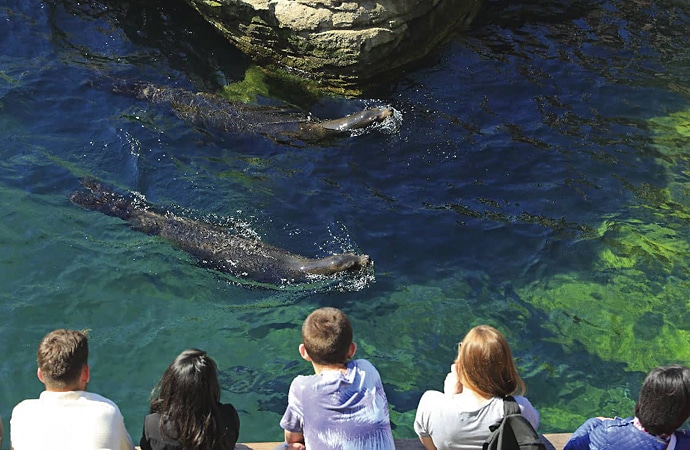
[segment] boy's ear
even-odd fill
[[[37,376],[40,381],[45,384],[44,378],[42,373],[39,367],[37,370]]]
[[[307,361],[311,362],[312,361],[308,354],[304,345],[305,344],[300,344],[299,347],[299,352],[301,357]]]
[[[350,345],[350,347],[347,355],[347,359],[351,359],[354,355],[356,353],[357,347],[356,343],[352,342]]]

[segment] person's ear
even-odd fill
[[[305,344],[300,344],[299,347],[299,352],[301,357],[307,361],[311,362],[312,361],[308,354],[304,345]]]
[[[40,368],[38,368],[37,371],[37,376],[40,381],[45,384],[45,381],[42,373]]]
[[[346,357],[347,359],[351,359],[354,355],[356,353],[357,347],[356,343],[352,342],[350,345],[349,350]]]
[[[83,368],[82,369],[80,381],[84,383],[88,383],[90,380],[90,369],[88,364],[85,364]]]

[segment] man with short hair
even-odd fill
[[[123,418],[117,405],[110,400],[97,394],[86,391],[90,375],[88,363],[88,337],[83,331],[59,329],[46,334],[39,345],[37,355],[37,376],[47,389],[36,399],[28,399],[21,402],[14,408],[10,422],[11,428],[10,432],[11,448],[15,450],[91,450],[95,449],[130,450],[134,448],[131,438],[126,430]]]

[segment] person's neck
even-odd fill
[[[84,389],[75,388],[55,389],[46,388],[45,390],[48,392],[59,393],[73,392],[80,391],[84,391]]]
[[[81,384],[76,384],[68,386],[61,387],[53,386],[46,384],[45,387],[47,392],[63,392],[82,391],[86,391],[86,386]]]
[[[315,374],[319,374],[326,371],[339,371],[342,373],[347,373],[347,362],[334,364],[318,364],[312,362]]]

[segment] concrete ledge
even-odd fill
[[[548,450],[562,450],[572,433],[555,433],[541,435],[544,442]],[[262,443],[243,443],[239,444],[234,448],[237,450],[274,450],[281,442],[264,442]],[[396,450],[424,450],[424,448],[418,439],[396,439],[395,444]]]
[[[541,437],[546,446],[547,450],[562,450],[570,437],[572,433],[552,433],[548,434],[542,434]],[[239,443],[236,445],[235,450],[273,450],[282,443],[278,442],[260,442],[258,443]],[[395,439],[395,444],[396,450],[424,450],[424,448],[418,439]],[[136,450],[142,450],[137,445]]]

